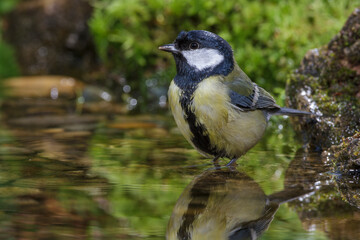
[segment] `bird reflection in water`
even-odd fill
[[[209,239],[226,239],[230,240],[241,239],[256,239],[263,234],[270,224],[280,204],[297,198],[304,194],[304,192],[293,189],[286,190],[267,196],[256,182],[244,173],[233,169],[217,169],[206,171],[194,179],[186,188],[178,200],[173,210],[172,216],[169,221],[166,236],[168,240]]]

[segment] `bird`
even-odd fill
[[[304,189],[303,187],[294,185],[288,186],[283,190],[266,195],[260,185],[256,182],[243,171],[239,171],[235,169],[217,168],[219,169],[209,169],[196,176],[187,186],[180,196],[175,205],[167,226],[166,236],[166,240],[207,239],[225,240],[258,239],[268,229],[280,205],[293,201],[307,194],[313,193],[317,190],[311,189]]]
[[[309,115],[309,112],[278,106],[271,94],[251,80],[236,62],[232,48],[228,42],[216,34],[205,30],[180,31],[173,43],[159,46],[158,49],[173,54],[176,66],[176,75],[170,84],[168,91],[168,99],[170,108],[178,128],[188,142],[201,154],[208,158],[213,158],[214,165],[221,158],[225,157],[231,159],[226,166],[232,166],[236,164],[236,160],[258,143],[264,134],[270,117],[274,115]]]
[[[256,239],[268,228],[279,205],[275,205],[271,203],[259,185],[244,173],[236,170],[222,169],[217,169],[213,170],[208,170],[195,177],[193,181],[188,185],[180,196],[175,205],[167,227],[166,236],[166,240],[205,239],[229,240],[242,239]]]

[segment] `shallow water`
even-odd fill
[[[245,239],[250,236],[257,236],[261,239],[360,239],[359,179],[348,179],[330,172],[318,153],[309,153],[302,149],[287,120],[280,120],[281,127],[271,123],[266,135],[259,144],[238,161],[238,166],[234,169],[223,168],[215,170],[210,160],[203,158],[187,144],[174,125],[171,116],[145,115],[136,116],[108,115],[103,107],[80,108],[70,100],[51,100],[43,98],[32,99],[22,98],[4,100],[2,105],[0,131],[0,239],[164,239],[167,231],[169,236],[179,235],[184,240],[196,235],[200,239]],[[223,159],[220,164],[225,165],[228,160]]]

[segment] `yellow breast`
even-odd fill
[[[209,77],[198,84],[198,86],[194,94],[193,101],[192,110],[195,114],[198,120],[201,124],[205,125],[207,130],[212,130],[223,129],[227,125],[229,118],[229,108],[230,98],[227,91],[228,91],[224,84],[220,80],[222,79],[219,77]]]
[[[192,144],[191,139],[193,136],[190,130],[189,126],[186,121],[185,118],[184,112],[180,104],[180,98],[183,94],[181,89],[176,85],[174,81],[172,81],[169,87],[168,93],[169,105],[173,115],[176,123],[180,131],[186,139],[186,140]]]
[[[223,78],[216,76],[210,77],[200,82],[193,95],[193,99],[191,107],[191,111],[195,114],[197,122],[205,127],[206,134],[209,136],[211,147],[218,149],[219,152],[224,152],[229,157],[238,157],[242,155],[257,143],[261,138],[265,130],[267,122],[265,117],[261,110],[245,112],[240,111],[235,107],[231,103],[227,87],[222,82]],[[191,131],[187,122],[186,117],[180,103],[180,99],[183,92],[173,81],[169,88],[169,101],[170,107],[176,122],[180,130],[186,139],[202,154],[209,157],[210,155],[200,150],[193,144],[192,139],[194,135]]]
[[[193,109],[198,121],[206,127],[212,145],[217,148],[225,152],[230,157],[238,157],[242,155],[257,143],[263,135],[267,124],[266,118],[261,110],[250,111],[244,112],[233,106],[230,99],[226,85],[223,84],[221,77],[214,76],[206,79],[200,82],[194,94],[193,105]]]

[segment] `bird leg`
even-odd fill
[[[217,155],[217,157],[216,155],[212,161],[215,167],[215,168],[219,168],[220,166],[218,162],[218,161],[221,156],[222,155]]]
[[[212,163],[217,163],[219,158],[222,156],[220,155],[218,155],[214,157],[212,161],[214,162]]]
[[[238,158],[234,158],[230,160],[230,162],[225,166],[230,167],[235,167],[236,166],[236,162]]]

